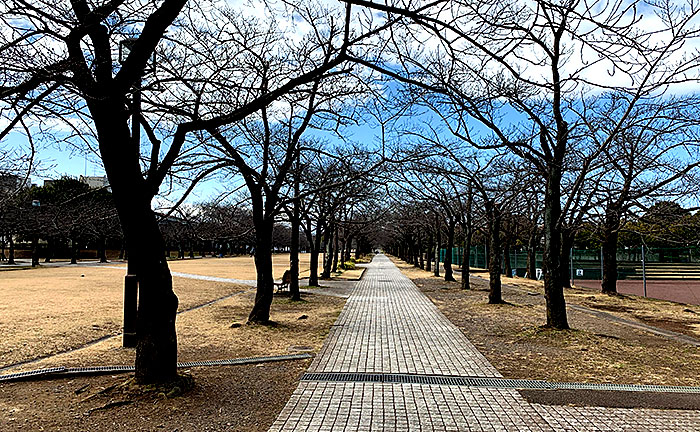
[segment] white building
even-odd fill
[[[85,183],[93,189],[107,187],[109,191],[109,183],[106,175],[104,176],[79,176],[79,181]]]

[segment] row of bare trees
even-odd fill
[[[133,273],[139,283],[136,376],[141,383],[173,380],[177,353],[175,318],[178,302],[163,251],[166,245],[152,201],[175,185],[184,190],[179,205],[201,180],[218,181],[230,192],[243,190],[251,210],[258,284],[250,322],[268,321],[273,291],[271,256],[275,221],[288,220],[295,244],[298,228],[304,233],[317,267],[319,252],[325,251],[324,273],[333,268],[334,251],[360,246],[386,211],[373,204],[383,191],[375,181],[380,179],[394,186],[388,195],[422,214],[430,235],[411,234],[421,248],[455,243],[458,230],[470,244],[476,217],[484,220],[491,250],[509,247],[513,239],[499,236],[505,225],[522,226],[532,250],[542,236],[548,326],[568,328],[563,292],[566,277],[562,261],[575,231],[591,214],[606,208],[611,243],[624,216],[655,195],[668,195],[692,174],[698,160],[695,147],[695,97],[682,89],[697,78],[697,55],[688,55],[688,42],[696,36],[697,5],[689,1],[681,7],[669,0],[527,2],[438,0],[422,3],[345,0],[343,4],[273,1],[233,6],[222,0],[189,3],[183,0],[35,2],[8,0],[0,4],[0,20],[5,29],[0,35],[0,115],[6,122],[0,140],[14,139],[20,129],[28,142],[40,137],[97,152],[110,182]],[[379,143],[352,143],[347,127],[371,121],[381,129]],[[500,302],[500,289],[494,273],[491,302]],[[378,174],[381,163],[407,164]],[[291,266],[295,288],[298,271],[293,252]],[[499,267],[499,253],[490,253],[492,268]],[[444,277],[454,278],[448,257]],[[329,145],[329,136],[345,145]]]
[[[544,2],[438,1],[415,5],[346,0],[351,4],[385,13],[388,19],[397,19],[381,56],[364,65],[405,84],[406,100],[424,109],[425,115],[442,120],[437,140],[428,129],[422,142],[436,144],[467,178],[483,166],[511,165],[524,172],[521,176],[534,180],[536,194],[540,196],[544,260],[543,267],[548,326],[563,329],[568,327],[563,289],[568,278],[565,264],[575,228],[598,209],[608,208],[609,245],[614,245],[614,234],[620,227],[616,215],[645,204],[646,198],[675,192],[678,181],[687,180],[698,164],[696,98],[685,85],[698,80],[698,56],[690,44],[698,32],[697,22],[700,9],[696,3],[599,1]],[[507,194],[523,196],[521,190],[527,182],[518,181],[504,197],[501,188],[490,185],[480,190],[481,180],[471,181],[471,188],[484,198],[491,191],[495,203],[486,198],[483,204],[491,228],[495,230],[503,204],[512,200]],[[458,149],[479,149],[478,161],[462,169],[463,153],[449,150],[453,143]],[[488,183],[500,183],[499,172],[488,175]],[[607,290],[614,289],[612,280],[604,284]],[[448,237],[454,220],[447,220]],[[607,253],[607,263],[612,263],[614,254]],[[442,180],[444,188],[451,187],[448,181]]]

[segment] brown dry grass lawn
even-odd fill
[[[173,399],[167,399],[155,393],[109,389],[129,383],[129,375],[69,378],[0,384],[0,430],[79,430],[102,431],[125,430],[234,431],[263,431],[267,430],[292,393],[310,360],[240,366],[195,368],[185,371],[194,377],[195,388],[184,395]],[[302,294],[302,302],[291,302],[285,297],[275,297],[272,312],[276,326],[245,325],[231,328],[231,324],[244,322],[255,295],[251,290],[240,295],[179,315],[177,322],[180,361],[202,360],[288,354],[302,351],[317,352],[344,304],[344,299],[320,295]],[[31,369],[62,365],[67,366],[133,364],[134,350],[120,348],[120,338],[113,338],[86,348],[48,358],[31,365]],[[122,406],[109,406],[116,401]]]
[[[574,331],[558,331],[541,328],[546,321],[543,297],[529,294],[542,293],[541,283],[522,279],[502,278],[505,284],[520,285],[515,289],[504,285],[503,298],[510,304],[488,305],[488,282],[472,279],[472,291],[462,291],[458,282],[449,283],[426,272],[394,259],[399,267],[480,350],[499,371],[508,378],[539,379],[558,381],[606,382],[640,384],[660,384],[694,386],[700,386],[700,348],[658,336],[581,312],[569,310],[569,322]],[[661,323],[676,330],[685,328],[689,334],[696,334],[693,325],[700,315],[700,307],[627,296],[608,296],[586,290],[573,289],[566,292],[567,302],[612,312],[623,318],[642,321],[654,325]]]
[[[310,360],[244,366],[196,368],[185,371],[194,377],[195,388],[181,397],[166,399],[157,393],[127,391],[131,386],[111,388],[129,382],[129,375],[65,378],[0,384],[0,430],[80,430],[103,431],[123,430],[236,431],[265,431],[285,404]],[[77,347],[98,336],[118,332],[121,324],[121,295],[123,271],[118,269],[62,267],[3,272],[0,281],[0,340],[4,364]],[[302,294],[302,302],[293,302],[284,296],[275,296],[272,308],[273,326],[245,325],[246,319],[254,300],[254,288],[232,284],[175,278],[175,289],[181,301],[181,310],[230,294],[235,295],[202,308],[184,311],[177,317],[178,361],[207,360],[318,351],[344,304],[344,299],[322,295]],[[121,347],[121,337],[113,337],[98,343],[46,358],[33,363],[7,370],[2,374],[54,366],[76,367],[80,366],[134,364],[135,351]],[[246,279],[232,272],[229,277]],[[207,274],[207,269],[191,269]],[[206,265],[208,260],[197,260]]]
[[[52,267],[47,266],[34,269],[0,271],[0,367],[64,351],[105,336],[117,334],[121,331],[123,311],[123,282],[124,270],[101,267]],[[168,263],[173,271],[246,280],[256,278],[252,257],[220,258],[214,258],[174,261]],[[174,277],[174,289],[179,298],[181,311],[206,302],[250,287],[225,283],[219,283]],[[281,277],[288,264],[288,254],[279,254],[274,257],[276,277]],[[302,268],[308,272],[308,253],[301,256]]]
[[[173,260],[168,263],[172,271],[192,274],[244,280],[256,280],[256,275],[253,257],[247,256],[238,256],[238,257]],[[284,273],[289,267],[289,254],[273,254],[273,271],[275,279],[281,279]],[[310,254],[300,254],[300,277],[309,277],[309,270]]]
[[[2,271],[0,279],[0,365],[6,365],[64,351],[101,337],[119,333],[122,325],[123,307],[123,270],[93,267],[42,267],[44,268],[10,271]],[[207,301],[249,288],[231,284],[217,283],[174,277],[174,289],[180,300],[179,310],[184,310]]]

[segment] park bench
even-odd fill
[[[289,269],[288,269],[284,272],[281,283],[276,283],[274,284],[277,289],[277,293],[289,289],[289,285],[291,281],[291,273]]]

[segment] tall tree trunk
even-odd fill
[[[331,276],[331,272],[333,256],[333,244],[334,222],[331,222],[324,236],[324,254],[323,271],[321,275],[321,279],[329,279]]]
[[[558,329],[569,329],[567,317],[565,299],[561,283],[561,261],[560,257],[561,247],[561,229],[560,225],[561,209],[561,167],[555,164],[550,164],[546,182],[546,188],[544,201],[544,249],[543,266],[547,321],[547,326]]]
[[[432,271],[432,262],[433,256],[432,258],[433,244],[433,236],[432,232],[429,232],[428,239],[427,247],[426,247],[425,251],[421,251],[421,253],[425,253],[426,257],[426,261],[425,270],[429,272]]]
[[[77,264],[78,256],[78,249],[77,242],[75,236],[71,236],[71,264]]]
[[[561,263],[560,268],[561,270],[560,275],[561,279],[560,283],[563,288],[571,288],[570,270],[571,252],[574,241],[574,233],[571,229],[562,227],[561,232],[561,250],[560,257]]]
[[[16,264],[15,259],[15,248],[13,235],[11,232],[9,235],[9,239],[8,264],[12,265]]]
[[[50,263],[53,255],[53,248],[54,242],[52,238],[48,238],[47,241],[46,256],[44,262],[46,263]]]
[[[452,262],[452,252],[454,244],[454,240],[455,232],[456,221],[450,220],[448,224],[448,236],[447,240],[445,257],[444,262],[445,273],[444,280],[447,281],[456,281],[453,275]]]
[[[298,199],[295,199],[293,203],[293,212],[291,220],[290,258],[290,279],[289,288],[291,299],[296,301],[301,300],[299,284],[299,246],[300,212],[300,204]],[[295,184],[296,192],[295,192],[298,196],[298,186]]]
[[[32,238],[32,248],[31,263],[32,267],[38,266],[39,264],[39,252],[38,239],[39,241],[38,235],[34,234]]]
[[[310,265],[309,286],[319,286],[319,274],[318,270],[319,262],[319,256],[321,248],[322,227],[321,222],[317,224],[315,237],[312,236],[311,222],[309,220],[305,231],[310,247]]]
[[[617,249],[619,233],[620,220],[619,211],[613,208],[606,209],[605,223],[603,227],[602,245],[603,257],[603,272],[601,284],[602,292],[609,294],[617,294],[616,286],[618,273],[617,256]]]
[[[338,270],[338,262],[340,250],[339,245],[339,228],[336,226],[334,234],[334,244],[333,259],[331,272],[336,273]]]
[[[352,235],[348,235],[345,245],[344,255],[343,258],[343,262],[347,262],[351,261],[352,245],[353,236]]]
[[[182,241],[178,241],[177,246],[178,244],[178,259],[184,259],[185,257],[185,253]]]
[[[441,228],[439,220],[436,225],[436,244],[434,250],[434,276],[440,277],[440,257],[441,235]]]
[[[532,280],[537,280],[536,269],[536,249],[537,237],[536,228],[533,228],[528,238],[527,253],[527,277]]]
[[[465,221],[463,228],[465,232],[464,246],[462,268],[462,278],[461,285],[462,289],[470,289],[470,260],[472,236],[472,217],[471,212],[473,200],[472,189],[472,183],[469,184],[467,199]]]
[[[425,265],[423,257],[423,239],[421,234],[420,233],[418,237],[417,258],[419,262],[419,268],[424,269]]]
[[[274,221],[273,218],[254,217],[255,233],[255,251],[254,260],[256,269],[257,281],[257,286],[254,306],[249,315],[248,322],[261,323],[265,323],[269,322],[270,316],[270,308],[272,303],[274,290],[274,282],[272,260],[272,250]]]
[[[102,235],[99,240],[100,244],[99,259],[100,263],[107,263],[106,250],[106,238]]]
[[[485,200],[485,209],[488,220],[489,230],[488,228],[490,254],[489,259],[489,297],[488,304],[494,304],[503,303],[502,297],[501,280],[501,273],[500,252],[501,248],[500,241],[500,209],[494,201],[490,200]]]
[[[507,277],[512,277],[512,266],[510,256],[510,244],[509,239],[507,235],[504,236],[503,244],[504,274]]]
[[[137,339],[135,366],[136,381],[143,384],[171,381],[177,377],[177,341],[175,325],[178,300],[173,290],[172,277],[163,253],[165,247],[156,216],[151,207],[151,201],[155,192],[143,177],[139,154],[140,142],[138,135],[132,136],[126,121],[129,114],[121,98],[97,98],[87,100],[96,127],[101,155],[128,248],[129,266],[133,268],[138,280],[139,292],[136,333]]]

